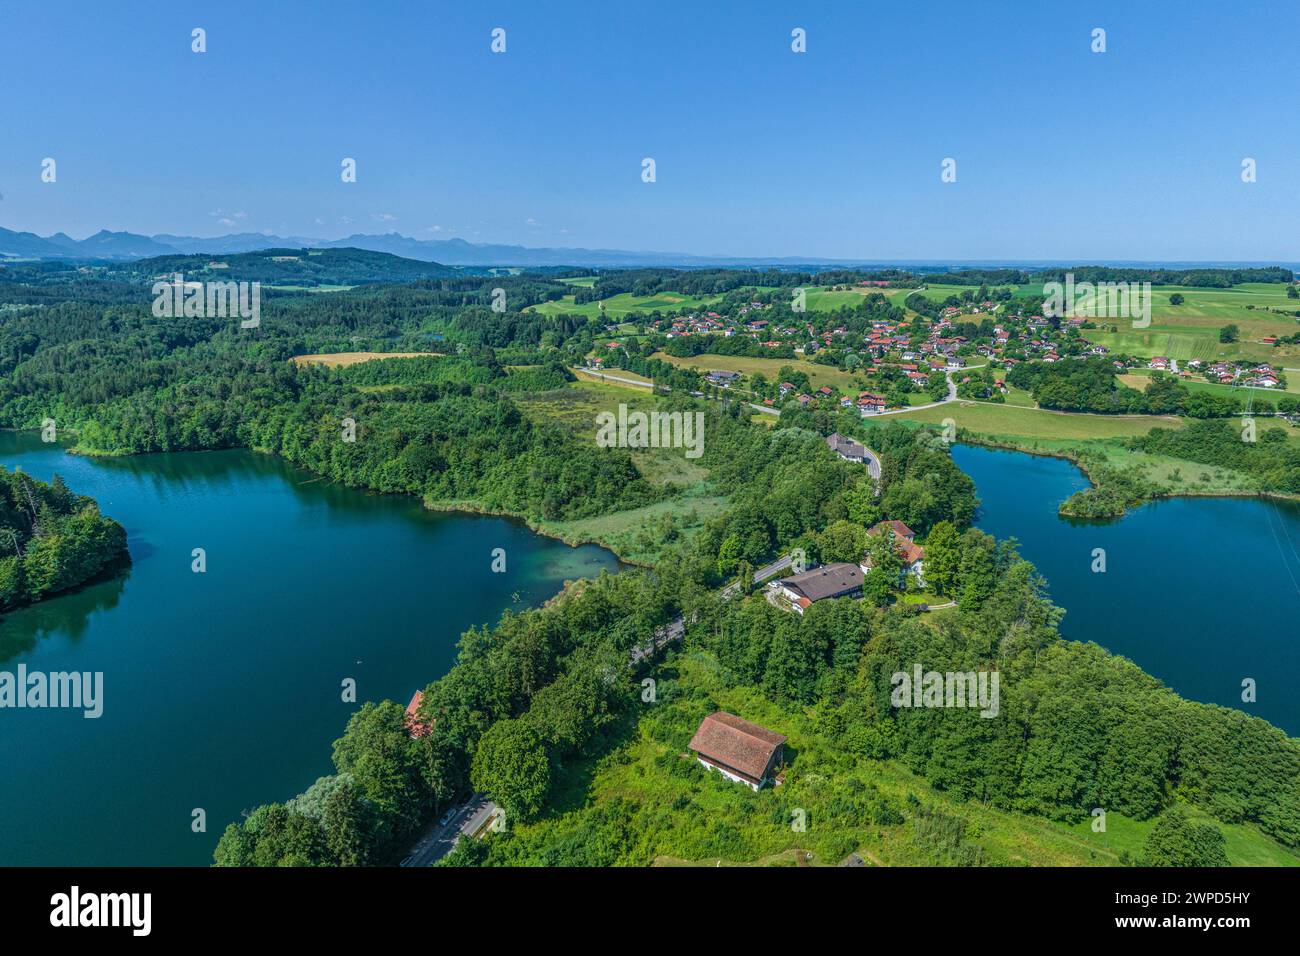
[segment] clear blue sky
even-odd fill
[[[971,2],[522,2],[11,3],[0,21],[0,226],[81,237],[100,228],[206,235],[248,230],[323,237],[395,230],[414,237],[739,255],[962,259],[1300,260],[1300,7],[1283,3]],[[340,183],[340,160],[358,161],[358,183]],[[57,184],[40,183],[41,159],[57,159]],[[190,30],[207,29],[208,53],[190,52]],[[507,29],[507,53],[490,53],[490,30]],[[1106,28],[1108,53],[1090,52],[1092,28]],[[793,27],[807,29],[807,54],[789,50]],[[957,159],[957,183],[939,182],[944,157]],[[1258,183],[1241,183],[1241,160],[1258,161]],[[640,182],[644,156],[656,159],[658,182]]]

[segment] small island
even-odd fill
[[[83,584],[126,555],[126,532],[119,523],[102,515],[94,499],[73,493],[56,474],[48,485],[20,471],[0,468],[0,611],[36,601]]]

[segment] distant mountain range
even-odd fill
[[[0,260],[6,257],[32,259],[94,259],[127,260],[160,256],[197,254],[226,255],[272,249],[353,248],[452,266],[580,267],[603,268],[673,267],[698,268],[702,267],[808,269],[820,267],[871,267],[902,268],[931,272],[960,268],[1007,267],[1029,269],[1083,265],[1177,268],[1284,265],[1293,268],[1299,264],[1272,262],[1142,262],[1111,260],[903,260],[833,259],[810,257],[726,257],[667,252],[603,249],[528,247],[517,245],[471,243],[459,238],[420,240],[393,232],[375,235],[357,234],[336,240],[244,233],[208,238],[162,234],[151,236],[105,230],[78,241],[61,232],[42,237],[30,232],[18,232],[0,227]]]
[[[164,234],[149,236],[104,230],[86,239],[76,241],[62,232],[48,237],[0,228],[0,257],[51,259],[128,259],[187,254],[224,255],[273,249],[350,248],[387,253],[410,259],[456,266],[584,267],[623,268],[654,266],[745,266],[770,265],[789,268],[808,265],[855,264],[847,261],[821,260],[804,257],[741,258],[700,256],[681,253],[572,248],[534,248],[516,245],[476,244],[458,238],[426,240],[414,239],[395,232],[375,235],[357,234],[332,241],[306,237],[242,233],[210,238]]]

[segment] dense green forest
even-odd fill
[[[126,534],[120,524],[102,515],[94,499],[72,493],[56,474],[49,485],[18,471],[0,468],[0,610],[36,600],[85,583],[110,565],[126,557]]]

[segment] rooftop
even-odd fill
[[[786,737],[729,713],[718,711],[704,718],[690,743],[690,748],[701,756],[712,760],[740,773],[756,782],[761,781],[777,748],[786,741]]]

